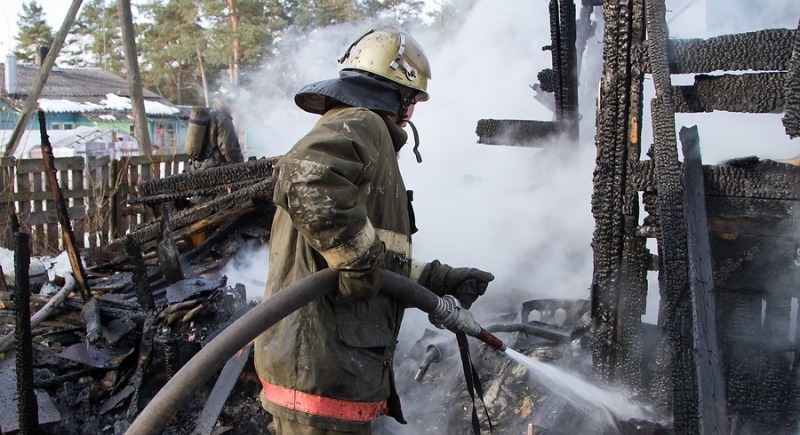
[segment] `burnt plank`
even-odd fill
[[[688,248],[690,283],[693,299],[695,317],[694,338],[696,356],[700,426],[701,433],[710,434],[728,434],[727,409],[725,395],[725,383],[721,367],[721,361],[717,338],[714,287],[711,253],[706,215],[704,178],[699,146],[699,138],[696,127],[684,128],[679,131],[685,165],[684,178],[684,203],[688,234]]]
[[[689,86],[673,86],[675,112],[688,113],[723,111],[745,113],[774,113],[782,111],[786,102],[784,94],[784,82],[787,74],[780,72],[771,72],[767,73],[756,73],[737,75],[695,75],[694,84]]]
[[[480,119],[475,130],[479,138],[478,143],[492,145],[504,145],[533,147],[542,146],[540,140],[556,135],[560,132],[560,128],[557,123],[544,121]]]
[[[688,238],[682,209],[684,193],[682,184],[681,165],[678,159],[674,107],[667,49],[668,34],[665,16],[666,7],[663,1],[647,2],[646,18],[650,58],[656,95],[651,105],[654,141],[653,152],[658,196],[657,207],[662,237],[658,241],[661,268],[659,275],[662,290],[661,309],[668,314],[663,322],[669,336],[672,380],[672,406],[675,432],[687,434],[700,433],[700,422],[696,358],[693,338],[694,316],[690,291],[687,254]]]
[[[706,73],[716,71],[786,71],[789,67],[795,33],[792,29],[767,29],[758,31],[717,36],[706,39],[671,39],[666,43],[669,61],[669,73],[674,74]],[[645,56],[651,61],[648,71],[652,72],[652,54],[649,49]]]

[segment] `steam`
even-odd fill
[[[471,310],[481,324],[495,316],[519,312],[522,301],[547,297],[587,299],[592,276],[591,242],[594,223],[590,208],[596,150],[594,146],[594,101],[601,69],[602,22],[587,45],[582,64],[581,102],[582,120],[581,142],[576,146],[562,139],[541,148],[477,145],[476,126],[479,119],[552,120],[552,114],[535,100],[531,88],[539,71],[551,67],[550,53],[541,49],[550,43],[547,2],[479,0],[457,29],[444,35],[408,28],[425,49],[432,64],[431,101],[417,105],[413,121],[420,133],[423,164],[417,164],[408,144],[399,157],[407,188],[414,190],[414,206],[419,232],[414,235],[414,259],[422,261],[437,259],[452,266],[474,266],[492,272],[497,278]],[[335,60],[365,29],[385,23],[364,22],[317,30],[309,34],[287,35],[270,62],[253,77],[252,107],[241,108],[239,121],[247,132],[249,156],[281,155],[314,124],[319,117],[302,112],[291,99],[301,85],[337,76],[339,67]],[[704,163],[715,164],[730,158],[752,155],[776,160],[796,156],[798,140],[790,141],[783,132],[779,114],[764,115],[715,113],[677,115],[676,127],[698,125]],[[670,35],[683,38],[714,36],[706,25],[706,2],[693,0],[667,0]],[[424,314],[412,308],[406,312],[397,355],[402,355],[430,326]],[[652,80],[645,81],[643,149],[653,142],[649,103],[653,97]],[[656,277],[652,275],[646,322],[655,323],[658,300]],[[774,11],[783,20],[767,27],[796,27],[797,15]],[[259,255],[255,263],[259,281],[266,281],[266,255]],[[404,396],[406,415],[423,414],[428,410],[412,408],[416,401]],[[393,433],[420,433],[420,428],[404,427],[404,432],[392,424]],[[250,297],[258,297],[263,289],[247,288]],[[597,7],[592,19],[601,20],[601,11]]]

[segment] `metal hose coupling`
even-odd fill
[[[433,325],[441,329],[447,329],[453,332],[463,332],[480,340],[496,349],[504,352],[507,347],[496,337],[481,327],[475,320],[471,312],[461,306],[458,300],[453,295],[446,295],[438,299],[437,305],[429,314],[429,319]]]
[[[429,315],[429,319],[433,325],[441,329],[447,329],[453,332],[463,332],[471,336],[475,336],[480,333],[481,329],[480,325],[475,321],[473,315],[467,310],[462,308],[458,300],[453,295],[445,295],[439,299],[436,307]]]

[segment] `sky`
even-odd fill
[[[9,50],[16,46],[15,38],[17,31],[17,26],[18,16],[22,11],[23,0],[4,0],[4,4],[0,11],[0,53],[3,57],[3,61]],[[63,22],[65,16],[72,2],[71,0],[38,0],[45,13],[45,18],[47,22],[51,27],[54,33],[59,30]]]

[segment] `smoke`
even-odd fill
[[[414,259],[422,261],[437,259],[450,265],[476,267],[492,272],[497,277],[472,310],[479,322],[519,311],[521,302],[539,298],[588,298],[592,274],[591,242],[594,223],[590,207],[596,150],[593,143],[595,98],[601,69],[602,22],[586,46],[581,83],[582,138],[577,147],[562,139],[540,148],[479,145],[475,131],[479,119],[552,120],[552,114],[535,100],[530,85],[537,81],[537,73],[551,66],[550,53],[541,49],[550,43],[547,2],[479,0],[457,28],[443,34],[421,29],[408,29],[426,50],[432,65],[431,100],[417,105],[413,120],[419,131],[423,163],[417,164],[408,143],[399,156],[407,188],[414,190],[414,208],[419,231],[414,237]],[[370,27],[387,23],[365,22],[317,30],[307,34],[287,35],[270,62],[250,79],[253,106],[237,110],[247,135],[247,153],[251,156],[273,156],[285,153],[319,118],[296,108],[291,97],[302,85],[336,76],[340,66],[335,62],[353,40]],[[731,158],[752,155],[776,159],[797,156],[797,141],[790,141],[784,134],[779,115],[715,114],[677,114],[676,127],[698,125],[704,162],[711,165]],[[683,38],[713,36],[706,25],[707,3],[693,0],[667,0],[670,35]],[[421,336],[430,324],[419,310],[409,309],[401,331],[399,356]],[[654,95],[650,79],[645,84],[643,147],[645,151],[653,140],[649,104]],[[655,323],[659,292],[652,274],[646,322]],[[267,256],[247,254],[258,275],[254,279],[265,282]],[[414,409],[415,400],[404,397],[406,415],[424,414],[426,409]],[[603,18],[598,7],[592,19]],[[416,433],[409,426],[404,433]],[[686,78],[672,77],[677,83]]]
[[[408,29],[425,49],[432,65],[431,100],[417,105],[413,120],[419,132],[423,164],[416,163],[409,142],[399,156],[407,188],[414,190],[414,209],[420,230],[414,237],[414,258],[424,262],[437,259],[452,266],[478,267],[496,274],[485,300],[475,306],[487,305],[503,311],[518,310],[520,301],[551,295],[586,298],[591,277],[591,234],[593,223],[589,208],[594,151],[589,138],[578,149],[564,141],[542,148],[477,145],[476,124],[483,118],[551,121],[553,114],[533,99],[532,85],[538,72],[551,66],[550,53],[541,49],[550,43],[547,3],[533,4],[519,0],[497,2],[479,1],[457,30],[445,34],[423,29]],[[365,22],[347,24],[286,36],[270,61],[250,79],[251,107],[237,107],[237,122],[246,131],[248,156],[280,156],[319,119],[296,108],[291,97],[302,85],[337,76],[340,66],[336,60],[354,39],[369,28],[387,22]],[[260,280],[265,280],[264,267],[259,269]]]

